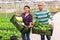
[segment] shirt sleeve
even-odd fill
[[[48,17],[51,21],[52,23],[53,21],[54,20],[52,15],[51,12],[48,12]]]
[[[36,10],[33,17],[34,19],[32,20],[36,21],[38,18],[38,14],[37,13],[41,11],[37,10]]]
[[[21,16],[21,18],[23,14],[22,12]]]
[[[32,22],[32,15],[30,15],[30,19],[29,17],[30,22]]]
[[[37,18],[36,11],[33,17],[33,22],[35,22]]]

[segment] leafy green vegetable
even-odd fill
[[[34,32],[34,30],[40,30],[38,31],[36,32],[38,33],[40,31],[39,35],[40,33],[44,33],[46,35],[51,35],[51,31],[53,28],[48,24],[41,24],[37,19],[35,23],[36,24],[34,24],[32,29],[35,29],[31,31]]]
[[[0,36],[2,36],[2,40],[9,40],[11,36],[15,36],[14,35],[18,36],[19,39],[21,36],[21,34],[16,28],[10,21],[10,20],[13,15],[14,14],[7,14],[7,16],[6,18],[6,14],[0,14]]]

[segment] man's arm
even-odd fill
[[[53,27],[54,27],[54,25],[53,20],[54,20],[52,15],[51,12],[48,12],[48,17],[51,21],[50,25]]]
[[[35,23],[37,18],[36,11],[33,16],[33,26]]]

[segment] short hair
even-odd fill
[[[38,4],[42,3],[41,4],[45,5],[45,2],[38,2]]]
[[[24,8],[25,10],[25,7],[29,8],[29,9],[31,8],[27,5],[25,5]]]

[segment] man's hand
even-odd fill
[[[50,24],[53,29],[54,27],[54,23],[52,23]]]

